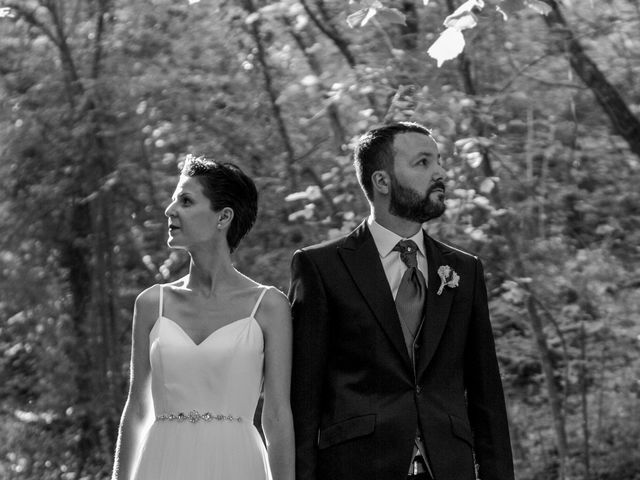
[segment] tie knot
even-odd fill
[[[416,257],[418,248],[415,242],[411,240],[402,240],[397,243],[393,250],[400,252],[400,257],[404,264],[409,268],[416,267],[417,265],[417,259]]]

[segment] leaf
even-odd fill
[[[315,204],[307,204],[303,209],[292,213],[288,216],[288,220],[291,222],[301,219],[309,220],[313,217],[315,210]]]
[[[479,195],[477,195],[477,196],[473,198],[472,202],[479,207],[484,208],[490,208],[490,203],[489,199],[483,196]]]
[[[378,9],[377,16],[382,20],[388,23],[406,25],[406,17],[403,13],[398,10],[394,8],[381,8],[383,9]]]
[[[462,153],[466,153],[476,146],[478,140],[474,137],[467,137],[456,140],[454,144],[455,148]]]
[[[352,28],[363,27],[376,15],[381,21],[393,24],[406,24],[406,18],[404,14],[397,9],[385,7],[379,0],[366,0],[358,2],[362,8],[351,14],[347,18],[348,25]]]
[[[453,14],[447,17],[444,21],[444,25],[449,28],[455,28],[460,31],[466,29],[474,28],[477,24],[477,18],[475,14],[470,11],[465,11],[455,15]]]
[[[551,6],[545,2],[538,0],[526,0],[527,6],[542,15],[548,15],[552,10]]]
[[[378,0],[360,0],[358,1],[350,0],[350,4],[356,3],[360,4],[363,8],[373,8],[378,9],[383,8],[383,4]]]
[[[15,18],[15,12],[10,8],[12,7],[0,7],[0,18]]]
[[[474,9],[479,8],[477,9],[482,9],[484,6],[484,0],[468,0],[461,5],[450,15],[446,18],[444,23],[446,27],[446,22],[450,19],[454,19],[463,16],[468,13],[472,13]]]
[[[319,187],[314,185],[307,187],[305,191],[301,192],[295,192],[290,194],[285,197],[285,201],[290,202],[294,201],[301,200],[313,201],[319,199],[322,195]]]
[[[348,25],[352,28],[361,27],[365,26],[373,16],[375,16],[378,11],[376,8],[366,8],[357,11],[347,17],[347,21]]]
[[[482,154],[479,152],[470,152],[467,156],[467,162],[471,168],[477,168],[482,164],[483,158]]]
[[[500,7],[501,6],[496,6],[496,11],[502,15],[504,21],[506,21],[508,20],[508,16],[506,12],[503,11]]]
[[[307,193],[303,191],[304,192],[298,192],[292,193],[286,196],[284,200],[288,202],[290,202],[300,200],[307,199]]]
[[[457,28],[458,30],[462,30],[475,27],[477,23],[477,18],[473,11],[475,8],[482,9],[485,3],[481,0],[467,0],[450,15],[446,17],[443,23],[445,27],[453,28]]]
[[[300,81],[301,84],[307,87],[309,87],[317,85],[320,83],[320,79],[317,76],[313,75],[305,75]]]
[[[246,17],[245,22],[246,25],[251,25],[260,19],[260,14],[257,12],[253,12]]]
[[[508,17],[525,8],[526,6],[524,0],[502,0],[499,5],[495,6],[497,11],[502,14],[504,21],[508,20]]]
[[[488,194],[493,190],[495,186],[495,182],[492,178],[486,177],[481,183],[479,187],[480,192],[487,194]]]
[[[463,51],[465,44],[464,36],[457,28],[447,28],[430,47],[427,52],[429,56],[437,61],[437,66],[440,67],[444,62],[455,58]]]

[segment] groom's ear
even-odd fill
[[[372,182],[373,189],[380,194],[384,195],[388,195],[390,191],[390,177],[387,171],[382,170],[378,170],[373,173],[371,178]]]

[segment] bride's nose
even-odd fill
[[[170,218],[171,217],[175,215],[174,211],[174,207],[175,203],[173,200],[166,208],[164,213],[166,217]]]

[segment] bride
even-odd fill
[[[133,320],[130,389],[120,423],[112,480],[294,480],[294,448],[292,418],[289,401],[291,358],[291,325],[289,305],[285,296],[275,288],[259,284],[236,270],[231,262],[231,254],[255,222],[257,211],[257,190],[252,180],[234,165],[188,156],[170,204],[164,212],[168,218],[169,247],[188,250],[191,260],[188,275],[172,283],[151,286],[136,298]],[[264,395],[262,422],[267,448],[252,422],[261,391]],[[150,415],[154,420],[149,428],[146,420]]]

